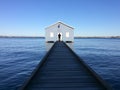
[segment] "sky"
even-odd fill
[[[120,0],[0,0],[0,35],[5,36],[44,36],[45,34],[45,27],[47,27],[59,21],[63,22],[75,28],[74,30],[75,36],[120,36]]]

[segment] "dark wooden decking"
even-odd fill
[[[29,80],[22,86],[21,90],[111,90],[111,89],[95,72],[80,59],[69,47],[62,42],[56,42],[49,52],[47,54],[42,61],[38,66],[34,72],[32,74]]]

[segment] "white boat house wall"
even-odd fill
[[[58,34],[60,34],[60,41],[69,42],[74,42],[74,28],[65,24],[61,22],[57,22],[57,23],[50,26],[46,28],[45,29],[45,38],[46,42],[54,42],[58,41],[59,37],[58,39]]]

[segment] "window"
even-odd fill
[[[60,24],[59,23],[58,28],[60,28]]]
[[[50,32],[50,37],[54,37],[54,33],[52,32]]]
[[[69,37],[69,32],[66,32],[66,37]]]

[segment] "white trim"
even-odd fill
[[[70,26],[59,21],[60,22],[58,22],[47,27],[45,29],[49,28],[57,24],[62,24],[72,29],[74,29],[74,28]]]

